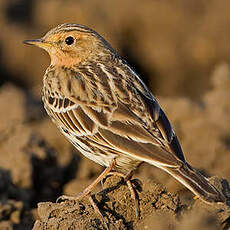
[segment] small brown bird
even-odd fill
[[[150,91],[137,74],[112,48],[97,32],[85,26],[77,24],[62,24],[51,30],[40,39],[23,41],[24,43],[35,45],[46,50],[50,54],[51,62],[44,76],[43,83],[42,98],[46,111],[58,128],[77,149],[85,156],[106,168],[96,180],[79,195],[75,197],[61,196],[60,199],[71,199],[78,200],[87,195],[96,210],[101,215],[90,194],[95,185],[104,179],[107,175],[116,174],[124,177],[135,201],[137,215],[139,211],[139,205],[135,198],[135,192],[130,181],[133,172],[143,161],[166,171],[203,200],[210,203],[215,202],[224,202],[225,198],[205,177],[187,163],[177,138],[165,114]]]

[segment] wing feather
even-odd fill
[[[135,72],[128,66],[126,71],[133,73],[132,74],[132,75],[135,79],[131,81],[128,81],[128,84],[131,84],[133,88],[135,88],[137,93],[139,94],[144,101],[144,102],[149,113],[151,115],[153,124],[152,125],[156,127],[161,138],[158,136],[159,139],[163,138],[164,148],[165,148],[172,154],[177,158],[182,161],[185,162],[185,158],[182,150],[176,135],[167,117],[154,97],[147,87]]]
[[[166,116],[151,93],[137,75],[128,68],[123,66],[122,70],[118,68],[117,72],[120,76],[114,76],[113,72],[109,74],[104,71],[110,71],[102,69],[107,77],[102,81],[94,82],[99,89],[89,87],[90,80],[83,79],[82,74],[77,73],[77,77],[69,76],[69,80],[63,79],[59,79],[61,86],[71,92],[58,95],[58,92],[53,93],[52,99],[45,98],[49,113],[56,119],[58,124],[61,124],[63,129],[67,128],[71,132],[73,137],[84,137],[88,142],[90,146],[94,146],[109,152],[113,152],[120,156],[128,156],[131,158],[135,158],[140,161],[154,161],[156,165],[162,165],[173,166],[178,165],[178,161],[185,161],[182,151],[176,136]],[[106,87],[112,90],[113,94],[108,97],[97,92],[101,88]],[[123,78],[122,84],[117,78]],[[128,90],[125,95],[120,92]],[[87,97],[92,94],[89,100]],[[104,88],[104,93],[108,90]],[[71,142],[75,142],[72,138]]]
[[[73,127],[72,125],[72,127],[74,130],[73,134],[77,136],[80,136],[85,135],[85,130],[82,126],[82,125],[77,119],[75,115],[75,110],[77,109],[72,109],[74,110],[70,110],[66,112],[69,118],[72,122]]]
[[[85,113],[86,114],[99,126],[108,126],[109,124],[109,116],[111,116],[111,114],[105,113],[102,109],[102,108],[98,107],[100,108],[95,108],[88,106],[84,106],[82,107]]]
[[[83,110],[81,106],[77,107],[79,108],[73,110],[74,119],[77,120],[85,131],[87,133],[91,134],[93,131],[95,126],[94,123],[90,118]]]
[[[168,119],[162,109],[161,108],[160,113],[158,120],[157,119],[156,124],[161,133],[163,137],[167,140],[168,144],[169,151],[174,154],[181,160],[184,162],[185,162],[185,160],[183,152],[179,143],[176,135],[173,129],[172,128],[170,123]]]

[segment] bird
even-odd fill
[[[225,197],[209,180],[189,164],[186,160],[178,139],[170,122],[156,99],[137,73],[112,47],[105,39],[94,30],[81,24],[65,23],[52,29],[39,39],[25,40],[25,44],[34,45],[48,51],[51,61],[43,77],[42,100],[46,111],[51,119],[61,132],[73,145],[79,151],[87,158],[105,167],[105,169],[94,182],[87,187],[83,192],[75,196],[61,196],[60,199],[74,200],[78,201],[84,197],[88,197],[96,212],[103,218],[102,214],[93,199],[91,194],[94,187],[109,175],[118,175],[124,178],[130,190],[135,203],[137,217],[140,210],[135,191],[131,181],[133,173],[141,163],[145,162],[164,170],[190,190],[202,200],[208,203],[225,202]]]

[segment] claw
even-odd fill
[[[101,180],[102,189],[104,186],[105,181],[106,183],[107,178],[109,178],[112,174],[113,176],[113,172],[109,173],[108,174],[108,175]]]
[[[100,217],[104,224],[107,230],[109,230],[109,228],[108,224],[105,219],[98,207],[93,199],[91,194],[88,195],[89,199],[89,200],[95,211]]]
[[[140,211],[139,200],[137,199],[137,195],[135,189],[134,189],[131,181],[129,180],[127,181],[126,182],[128,187],[130,191],[132,199],[134,200],[135,210],[137,220],[138,219],[140,218]]]
[[[67,200],[65,196],[63,195],[61,196],[56,199],[56,203],[60,203],[66,200]]]
[[[108,224],[105,220],[104,217],[97,206],[92,197],[91,194],[92,189],[101,181],[104,180],[102,179],[108,175],[108,174],[112,169],[114,165],[114,161],[109,167],[105,169],[95,181],[91,184],[81,193],[76,196],[69,196],[63,195],[57,198],[56,203],[58,203],[67,200],[73,200],[77,202],[85,197],[88,197],[90,202],[94,209],[96,213],[97,213],[104,224],[107,230],[109,230]]]
[[[58,197],[56,201],[56,203],[60,203],[66,200],[75,200],[75,201],[80,199],[76,196],[71,196],[63,195],[59,197]]]
[[[116,175],[122,177],[125,181],[130,191],[132,199],[134,200],[135,210],[137,220],[138,219],[140,218],[140,210],[139,201],[137,197],[136,191],[132,184],[131,179],[133,172],[130,172],[130,173],[126,175],[122,173],[116,172],[110,172],[109,171],[108,176],[111,175]]]

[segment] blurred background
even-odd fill
[[[207,175],[218,175],[230,180],[230,73],[229,65],[230,61],[230,2],[226,0],[193,1],[179,0],[109,0],[0,0],[0,144],[0,230],[7,226],[17,229],[23,229],[23,223],[32,226],[34,220],[38,218],[36,208],[39,201],[54,201],[61,193],[76,194],[98,176],[102,168],[89,160],[81,157],[63,137],[45,114],[40,97],[43,75],[49,63],[48,54],[38,48],[23,45],[22,40],[39,38],[56,25],[64,23],[77,23],[86,25],[94,29],[104,37],[120,55],[126,59],[140,75],[158,99],[173,125],[179,138],[186,156],[189,162]],[[145,165],[135,174],[144,181],[148,178],[163,184],[170,191],[179,193],[183,204],[191,204],[193,196],[190,192],[165,173],[153,167]]]
[[[184,96],[198,99],[202,93],[210,87],[209,81],[210,73],[219,62],[230,61],[230,32],[229,28],[230,20],[229,8],[230,4],[228,0],[192,1],[179,0],[169,1],[145,0],[141,1],[135,0],[117,1],[95,0],[21,0],[0,0],[0,49],[1,61],[0,65],[1,83],[11,81],[27,89],[35,86],[41,83],[43,73],[49,63],[48,56],[37,49],[24,46],[21,41],[25,39],[38,38],[46,33],[51,28],[61,23],[70,22],[84,24],[93,28],[108,40],[112,45],[137,71],[153,90],[155,95],[176,96]]]

